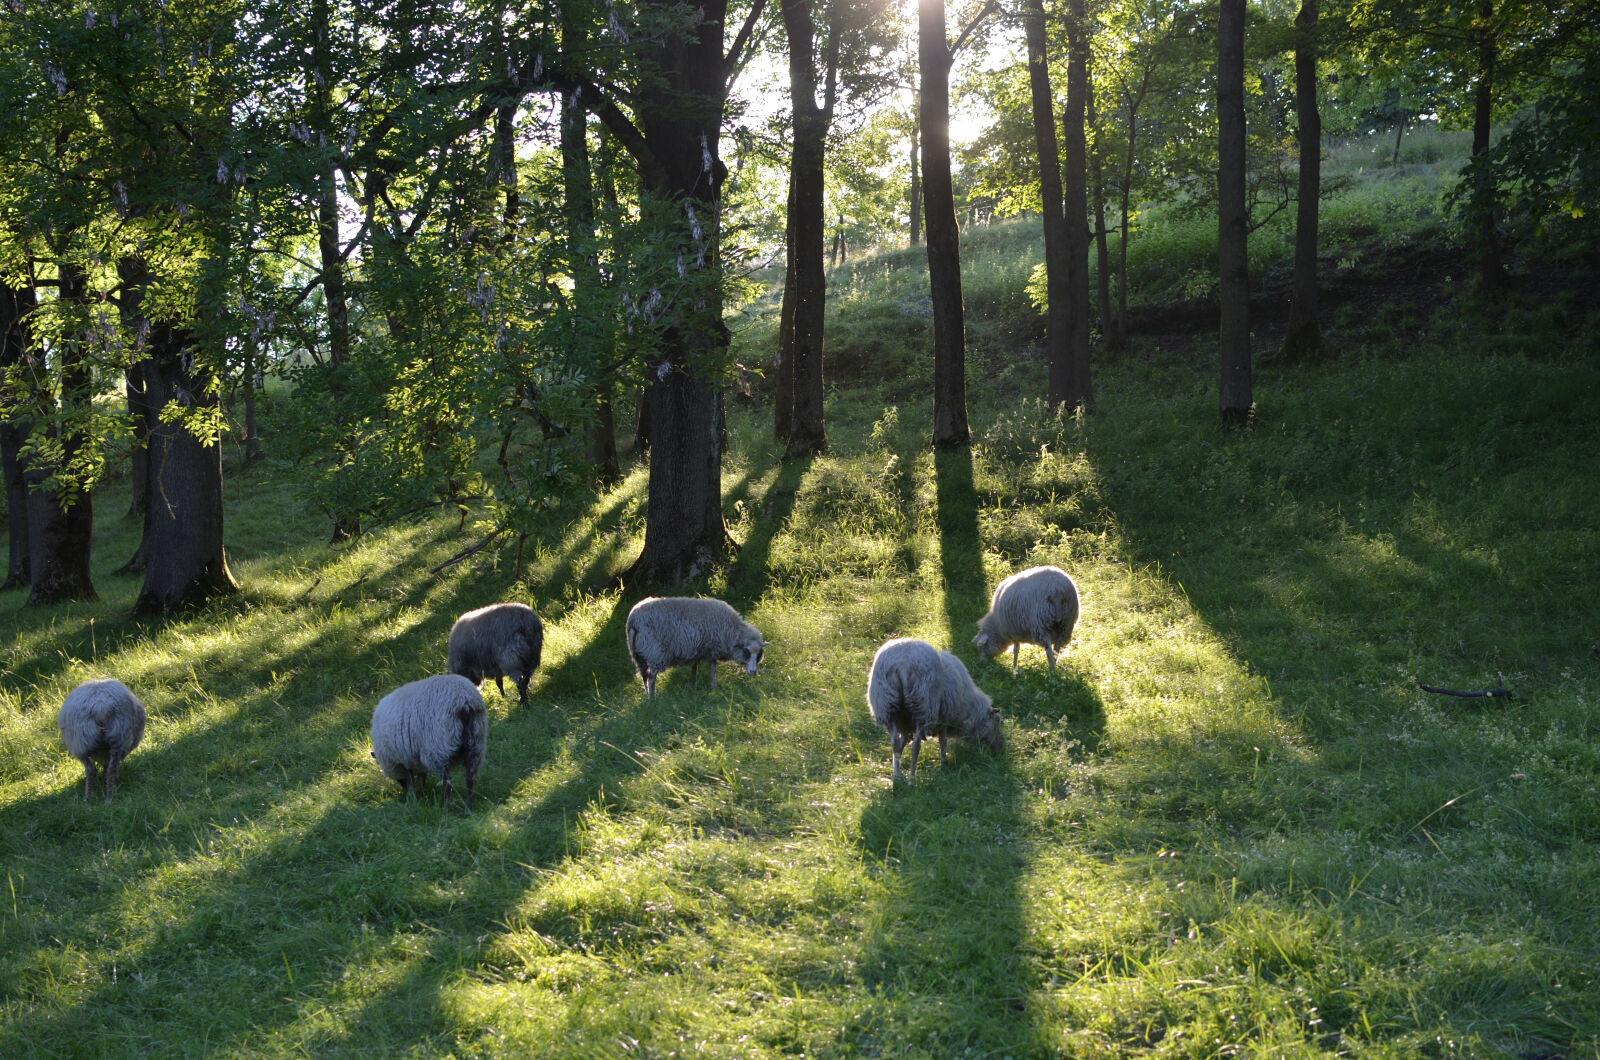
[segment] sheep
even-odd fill
[[[465,613],[454,624],[449,636],[447,654],[447,672],[460,675],[480,686],[487,678],[493,678],[504,696],[503,677],[511,676],[516,684],[520,705],[527,705],[527,685],[541,658],[543,634],[542,623],[532,609],[522,603],[498,603]]]
[[[451,792],[450,769],[459,763],[464,768],[465,808],[470,813],[475,779],[487,751],[487,713],[482,697],[473,681],[456,673],[430,676],[404,685],[380,699],[371,719],[372,756],[384,774],[399,783],[406,796],[413,794],[413,784],[430,772],[440,777],[442,805],[447,804]]]
[[[85,799],[93,798],[97,762],[104,768],[105,801],[112,801],[120,764],[141,741],[146,723],[146,710],[142,703],[122,682],[112,679],[92,679],[82,683],[69,693],[58,713],[57,722],[63,740],[70,754],[83,764],[85,771]]]
[[[979,632],[972,640],[985,658],[992,658],[1011,646],[1013,653],[1013,674],[1017,670],[1020,645],[1028,642],[1043,647],[1053,675],[1056,653],[1069,642],[1079,614],[1079,595],[1073,580],[1063,571],[1053,566],[1038,566],[1013,574],[995,588],[989,611],[977,624]]]
[[[757,629],[743,620],[734,608],[719,599],[676,597],[662,598],[652,597],[641,600],[631,610],[626,621],[626,641],[629,654],[645,687],[646,697],[653,697],[657,678],[665,669],[691,663],[691,680],[697,673],[700,661],[710,664],[710,687],[716,687],[717,662],[728,659],[742,665],[750,676],[755,674],[768,644]]]
[[[990,697],[977,688],[961,660],[920,640],[899,637],[883,644],[874,657],[868,678],[867,700],[873,720],[892,735],[892,781],[901,781],[901,753],[910,740],[910,776],[915,777],[921,741],[931,734],[939,737],[941,765],[946,759],[946,736],[979,741],[998,752],[1003,746],[1000,719]]]

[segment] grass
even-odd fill
[[[103,601],[34,611],[0,597],[0,846],[0,1056],[604,1056],[853,1057],[1576,1056],[1600,1053],[1600,860],[1592,804],[1600,780],[1597,425],[1588,407],[1600,386],[1594,345],[1533,311],[1511,320],[1490,350],[1463,342],[1460,314],[1430,320],[1438,346],[1366,344],[1316,368],[1259,370],[1257,422],[1243,434],[1216,430],[1211,369],[1152,349],[1097,367],[1098,407],[1086,418],[1054,417],[1014,395],[1039,392],[1043,368],[1021,354],[973,379],[973,452],[933,455],[926,401],[891,384],[845,383],[830,396],[830,453],[780,465],[760,404],[733,408],[723,487],[738,557],[699,587],[733,601],[773,642],[758,677],[725,672],[715,691],[675,670],[646,703],[622,646],[621,623],[635,596],[605,587],[640,545],[645,475],[639,468],[532,554],[526,585],[512,586],[508,556],[428,572],[468,541],[452,517],[391,528],[330,550],[315,519],[295,517],[294,488],[258,466],[230,482],[229,538],[243,598],[166,624],[126,619],[137,584],[110,574],[137,540],[114,491],[103,497],[95,567]],[[448,625],[459,611],[505,596],[527,597],[547,620],[546,657],[523,710],[487,686],[492,730],[474,812],[403,800],[367,757],[367,720],[380,693],[442,667]],[[1006,718],[1006,752],[958,747],[897,790],[862,694],[872,650],[893,634],[919,635],[960,654]],[[1085,615],[1057,676],[1028,648],[1019,672],[974,658],[969,636],[1000,576],[1045,561],[1074,573]],[[68,688],[100,672],[120,676],[145,697],[152,722],[112,805],[83,802],[81,769],[62,752],[52,719]],[[1482,690],[1503,674],[1515,700],[1454,700],[1421,693],[1416,682]],[[883,263],[859,311],[907,294],[901,269]]]

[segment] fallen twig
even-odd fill
[[[465,549],[430,569],[430,574],[437,574],[448,567],[465,560],[485,548],[502,535],[508,531],[505,527],[494,531],[474,545]]]
[[[1476,691],[1459,691],[1418,683],[1420,689],[1426,692],[1451,696],[1461,698],[1489,698],[1510,699],[1514,698],[1513,692],[1504,687],[1503,674],[1497,673],[1497,688],[1488,690]]]

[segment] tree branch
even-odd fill
[[[1512,691],[1504,688],[1503,674],[1497,673],[1497,688],[1489,690],[1477,691],[1459,691],[1427,685],[1419,682],[1418,686],[1421,690],[1431,693],[1451,696],[1459,698],[1485,698],[1510,699],[1514,698]]]

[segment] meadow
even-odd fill
[[[642,591],[613,587],[642,540],[645,473],[638,465],[592,505],[559,513],[516,583],[508,554],[433,569],[474,539],[454,513],[380,529],[335,548],[281,466],[229,467],[229,549],[241,597],[169,622],[129,618],[138,580],[112,575],[138,542],[122,482],[98,496],[97,602],[28,610],[13,592],[0,608],[0,1056],[743,1057],[1568,1057],[1600,1055],[1600,710],[1599,348],[1572,299],[1532,301],[1489,326],[1461,302],[1329,315],[1338,356],[1315,367],[1260,366],[1253,426],[1221,432],[1205,336],[1176,349],[1147,342],[1095,366],[1096,406],[1077,418],[1041,408],[1043,365],[1016,333],[1028,271],[1026,227],[1000,226],[971,238],[973,450],[935,454],[913,356],[920,316],[915,259],[888,253],[836,271],[828,454],[781,464],[760,394],[731,404],[723,489],[736,555],[693,591],[726,597],[772,642],[755,678],[724,668],[716,690],[675,670],[646,702],[623,647],[622,620]],[[489,749],[473,810],[404,799],[368,758],[367,722],[380,694],[443,667],[446,634],[459,612],[501,598],[527,599],[546,620],[546,651],[525,709],[487,685]],[[960,655],[1005,717],[1005,752],[958,746],[897,789],[889,781],[889,744],[864,707],[866,669],[877,644],[894,635],[921,636]],[[1079,582],[1084,616],[1055,676],[1038,649],[1023,649],[1021,670],[978,659],[969,640],[999,578],[1038,562],[1061,565]],[[76,682],[104,673],[137,689],[152,717],[112,804],[84,801],[82,769],[60,747],[54,712]],[[1420,235],[1349,229],[1350,266]],[[1440,697],[1418,684],[1482,691],[1503,681],[1514,699]],[[755,306],[741,342],[758,349],[765,320]],[[1142,253],[1191,239],[1178,223]]]

